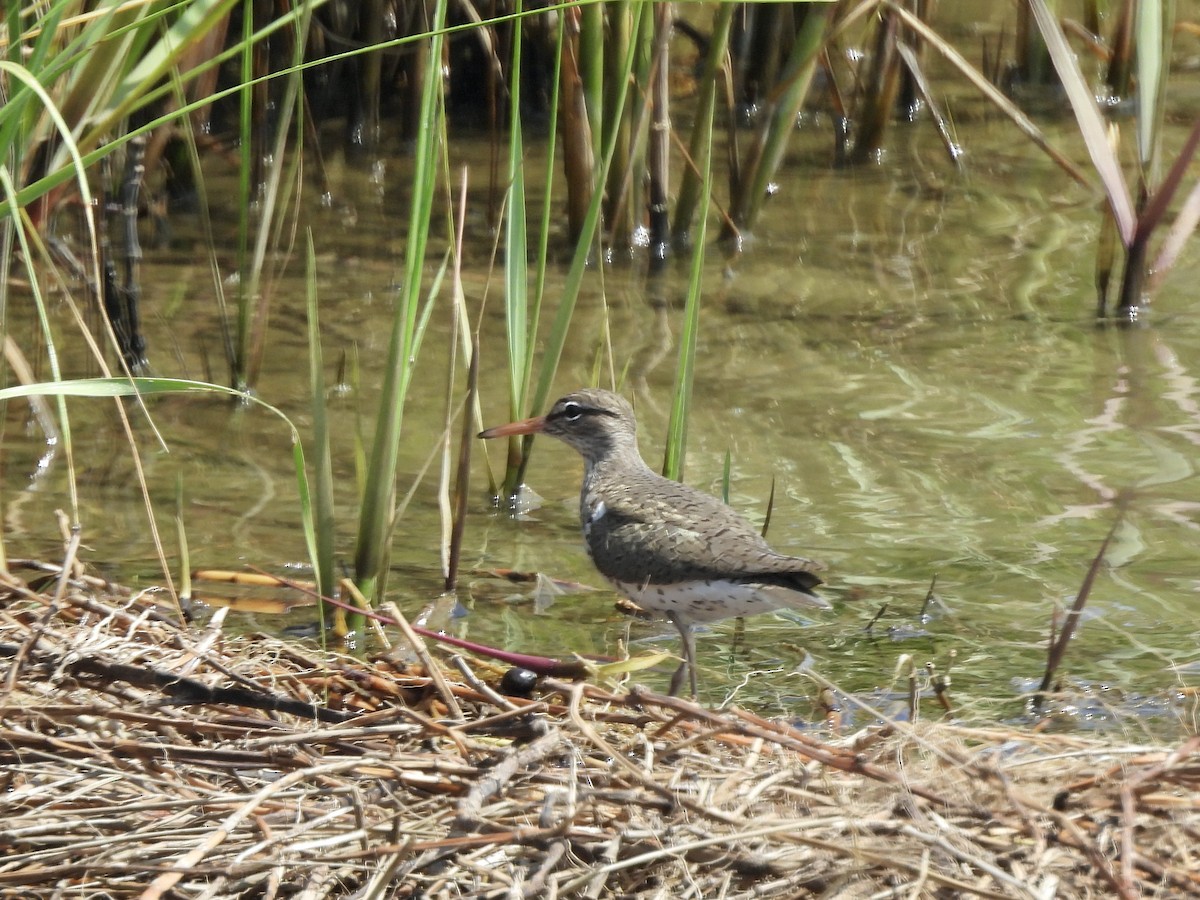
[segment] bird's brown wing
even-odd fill
[[[821,583],[813,571],[821,568],[820,564],[803,558],[785,556],[774,551],[751,525],[714,497],[671,482],[669,491],[637,491],[634,485],[628,492],[614,492],[605,497],[605,513],[590,524],[589,547],[598,569],[609,574],[620,571],[622,580],[659,584],[688,579],[713,579],[732,576],[775,584],[804,592]]]

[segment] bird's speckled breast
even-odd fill
[[[666,617],[673,614],[684,624],[713,622],[734,616],[750,616],[790,606],[785,589],[721,580],[694,581],[677,584],[635,584],[608,579],[616,589],[627,596],[646,612]]]

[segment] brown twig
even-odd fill
[[[1033,705],[1035,709],[1040,707],[1049,686],[1062,661],[1098,574],[1109,544],[1123,518],[1126,502],[1122,496],[1117,499],[1117,515],[1091,563],[1073,605],[1066,618],[1057,639],[1051,643],[1048,655],[1046,669],[1038,690],[1033,699]]]

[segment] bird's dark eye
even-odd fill
[[[563,405],[562,416],[569,421],[576,421],[580,419],[584,413],[584,408],[579,404],[575,402],[569,402]]]

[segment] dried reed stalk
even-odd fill
[[[0,591],[0,747],[0,897],[104,896],[113,898],[287,896],[681,896],[778,897],[806,894],[1001,897],[1139,896],[1150,884],[1163,897],[1200,893],[1200,742],[1126,744],[1103,736],[892,723],[843,739],[735,709],[715,710],[640,689],[618,694],[589,685],[546,682],[537,701],[497,697],[445,673],[339,657],[274,638],[182,629],[147,600],[70,573],[57,601],[11,580]]]

